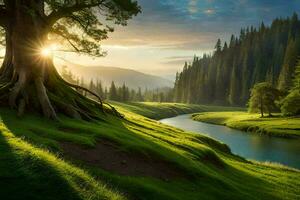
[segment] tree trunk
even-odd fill
[[[31,1],[20,1],[21,3],[15,5],[13,18],[11,16],[10,23],[5,27],[6,33],[6,53],[2,67],[0,70],[0,101],[2,105],[7,105],[18,110],[18,115],[22,115],[27,109],[41,112],[46,117],[52,119],[57,119],[57,112],[62,113],[74,118],[80,119],[82,118],[87,119],[98,118],[97,109],[101,108],[103,110],[101,99],[99,98],[101,104],[85,97],[74,89],[79,89],[90,92],[86,89],[75,85],[72,85],[63,80],[57,72],[53,64],[51,57],[43,57],[40,50],[47,45],[48,39],[48,31],[41,17],[36,17],[27,10],[22,7],[22,4],[26,4]],[[41,13],[43,13],[43,6],[41,6]]]
[[[51,104],[47,95],[44,83],[50,74],[47,73],[52,70],[48,69],[54,66],[50,65],[50,60],[44,60],[40,57],[39,50],[47,40],[47,33],[44,28],[45,26],[39,21],[27,10],[22,7],[22,3],[20,3],[15,5],[14,14],[6,28],[6,54],[3,65],[1,69],[1,79],[2,85],[9,87],[8,104],[14,108],[21,107],[18,109],[21,116],[23,111],[24,112],[26,104],[30,104],[37,105],[35,101],[39,101],[41,107],[44,115],[48,118],[56,119],[56,114]],[[31,91],[35,84],[36,91]],[[27,4],[24,1],[23,4]]]
[[[10,79],[10,76],[11,78],[13,73],[12,60],[12,40],[10,36],[11,35],[11,31],[9,27],[7,27],[6,30],[6,53],[3,62],[2,66],[0,70],[0,79],[5,79],[5,78],[9,79],[5,81],[11,80]]]
[[[271,108],[268,108],[268,115],[269,117],[273,117],[271,110]]]
[[[264,117],[263,102],[263,98],[261,96],[260,103],[260,107],[261,117]]]

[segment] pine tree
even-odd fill
[[[144,101],[144,100],[141,89],[139,86],[137,95],[136,100],[140,102]]]
[[[227,51],[228,47],[227,42],[224,43],[223,51]]]
[[[182,72],[176,74],[174,89],[174,101],[178,102],[193,103],[209,103],[214,102],[220,104],[225,104],[246,105],[250,95],[250,90],[256,83],[263,82],[268,82],[286,92],[292,87],[292,77],[297,58],[300,54],[300,22],[296,14],[292,18],[282,19],[275,19],[270,26],[266,26],[263,22],[258,28],[254,28],[253,26],[241,29],[240,36],[231,35],[229,47],[225,42],[222,48],[222,41],[218,39],[213,53],[209,55],[205,54],[200,58],[195,58],[191,64],[185,63]]]
[[[90,90],[94,92],[96,91],[96,87],[92,78],[90,81],[89,87],[89,91]]]
[[[234,35],[232,35],[230,41],[229,48],[232,48],[236,46],[236,40]]]
[[[282,100],[281,105],[281,110],[284,115],[290,115],[288,116],[295,115],[300,115],[300,62],[298,62],[298,65],[295,70],[295,75],[293,81],[293,86],[288,95]]]
[[[97,80],[96,87],[96,92],[100,97],[104,98],[104,93],[101,81]]]
[[[128,86],[127,88],[124,82],[122,86],[122,87],[119,88],[120,93],[119,91],[120,101],[126,102],[129,101],[129,97],[130,95]]]
[[[135,90],[133,89],[131,89],[130,94],[129,101],[133,101],[133,102],[137,101],[137,95]]]
[[[280,75],[278,84],[278,88],[282,90],[286,91],[291,87],[292,83],[291,77],[293,68],[296,64],[298,53],[295,40],[290,40],[290,41],[287,47],[285,55],[284,62]]]
[[[114,81],[112,81],[109,92],[109,99],[114,101],[118,101],[119,100],[117,92],[117,89],[115,85]]]
[[[239,101],[238,87],[239,83],[237,75],[236,68],[234,67],[231,74],[231,78],[229,94],[229,101],[230,105],[238,105]]]
[[[104,93],[104,97],[102,98],[106,99],[109,99],[109,93],[107,87],[105,87]]]
[[[216,53],[220,53],[222,49],[221,45],[222,47],[221,39],[218,39],[218,40],[215,46],[215,51]]]

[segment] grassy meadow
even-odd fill
[[[117,104],[118,109],[125,115],[125,119],[121,120],[109,115],[101,115],[103,121],[80,121],[60,116],[60,122],[46,120],[37,115],[27,115],[21,120],[17,118],[15,112],[1,107],[0,140],[0,190],[1,198],[6,199],[84,199],[88,200],[101,199],[151,199],[161,200],[172,199],[176,200],[217,199],[300,199],[300,171],[282,166],[248,161],[232,154],[227,146],[206,136],[186,132],[140,115],[142,113],[148,116],[162,117],[162,108],[155,109],[157,105],[151,107],[151,103],[142,103],[148,107],[143,108],[134,104]],[[188,107],[181,104],[162,104],[159,106],[173,109],[172,113],[181,114],[178,110],[181,106],[187,112]]]
[[[117,106],[119,110],[129,111],[138,114],[142,115],[149,118],[157,120],[165,118],[177,116],[177,115],[193,113],[198,112],[204,112],[225,111],[241,111],[245,110],[244,108],[236,107],[228,107],[220,106],[206,105],[192,104],[172,103],[168,103],[146,102],[133,102],[125,103],[115,102],[111,102],[116,106]]]
[[[251,114],[247,112],[206,112],[202,113],[194,114],[193,117],[194,120],[204,122],[221,125],[225,125],[232,128],[255,133],[264,134],[281,137],[296,138],[300,138],[300,118],[294,117],[283,117],[279,115],[276,115],[272,117],[267,117],[261,118],[259,114]]]

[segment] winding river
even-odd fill
[[[233,153],[244,157],[248,159],[252,159],[262,161],[267,161],[279,163],[296,168],[300,169],[300,139],[288,139],[276,137],[271,137],[263,135],[253,134],[229,128],[225,126],[215,125],[199,122],[192,120],[190,114],[187,115],[181,115],[176,117],[160,120],[160,122],[169,125],[185,130],[203,134],[205,134],[228,145],[231,149]]]

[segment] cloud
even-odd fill
[[[184,62],[189,62],[192,60],[188,60],[182,59],[183,60],[178,60],[164,61],[160,63],[164,65],[175,66],[182,66],[186,63]]]
[[[169,57],[166,57],[164,61],[163,61],[160,63],[164,65],[175,66],[183,66],[185,62],[191,62],[193,60],[193,56],[173,56]]]
[[[192,50],[196,51],[200,49],[210,49],[216,41],[217,35],[211,32],[202,32],[196,31],[197,27],[195,25],[193,30],[187,30],[186,25],[181,23],[175,24],[166,24],[162,22],[148,22],[144,23],[143,27],[139,24],[132,24],[127,27],[121,28],[117,28],[115,33],[111,34],[110,35],[109,39],[103,42],[103,45],[107,46],[118,47],[124,47],[135,48],[140,46],[143,47],[148,47],[152,49],[171,50]]]
[[[224,41],[229,39],[231,34],[238,34],[241,27],[253,25],[255,26],[264,20],[267,25],[274,17],[290,15],[297,7],[300,12],[300,2],[292,1],[287,2],[284,0],[228,0],[224,1],[206,0],[138,0],[142,8],[143,12],[132,20],[127,27],[116,27],[116,33],[110,34],[110,39],[104,42],[105,45],[110,45],[115,48],[119,48],[146,46],[150,48],[155,48],[165,50],[175,49],[186,50],[210,50],[214,45],[217,39],[220,38]]]
[[[206,9],[204,12],[205,14],[210,15],[215,14],[216,10],[215,12],[215,9]]]
[[[198,0],[189,0],[188,6],[188,10],[190,14],[194,14],[198,12],[199,8],[198,10],[197,3],[198,5]]]
[[[192,56],[171,56],[169,57],[165,57],[166,60],[174,60],[183,59],[188,60],[186,59],[191,59],[194,57]]]
[[[142,7],[142,13],[130,20],[128,26],[124,27],[116,27],[115,33],[108,35],[111,37],[102,44],[106,47],[109,55],[101,60],[105,65],[124,66],[134,66],[141,70],[156,70],[165,73],[170,73],[176,69],[180,69],[186,60],[190,60],[187,55],[201,54],[205,52],[211,52],[217,39],[229,40],[231,34],[238,35],[242,27],[251,26],[258,26],[263,21],[269,25],[274,18],[290,16],[295,11],[300,12],[300,0],[192,0],[137,0]]]

